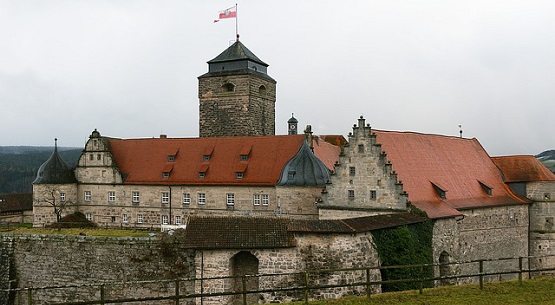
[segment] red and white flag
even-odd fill
[[[219,16],[218,19],[215,19],[214,22],[217,22],[221,20],[222,19],[232,18],[236,18],[237,16],[237,7],[235,6],[232,7],[227,9],[219,12]]]

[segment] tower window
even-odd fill
[[[358,152],[360,153],[364,153],[364,146],[363,144],[359,144],[358,147]]]
[[[259,94],[262,95],[266,95],[267,91],[266,87],[263,85],[262,84],[259,88]]]
[[[349,167],[349,175],[351,176],[355,176],[356,172],[356,168],[354,167]]]
[[[231,84],[232,83],[227,83],[222,86],[222,91],[225,92],[234,92],[235,90],[235,85]]]
[[[354,190],[348,190],[348,199],[350,200],[354,200],[355,196]]]
[[[372,200],[376,200],[377,196],[377,194],[376,190],[371,190],[370,193],[370,199]]]

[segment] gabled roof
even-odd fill
[[[247,249],[280,248],[294,247],[296,243],[293,233],[344,234],[349,234],[365,232],[423,222],[428,219],[409,213],[394,214],[370,216],[351,219],[325,220],[310,220],[275,218],[229,217],[190,217],[185,230],[185,247],[195,249]]]
[[[266,186],[275,185],[278,181],[286,164],[298,153],[305,141],[304,135],[286,135],[281,136],[249,137],[207,138],[161,138],[139,139],[109,139],[111,151],[114,159],[125,179],[124,184],[147,184],[224,185],[255,185]],[[173,162],[168,162],[168,151],[178,151]],[[169,177],[164,178],[162,173],[170,168]],[[245,153],[248,147],[247,161],[240,156]],[[237,171],[243,172],[242,178],[236,176]],[[199,177],[199,172],[205,172],[204,178]],[[329,154],[332,149],[326,149],[324,155]],[[328,143],[323,145],[333,146]]]
[[[20,212],[24,211],[33,210],[33,193],[18,193],[16,194],[0,194],[0,213],[9,213]]]
[[[287,220],[275,218],[226,217],[190,217],[185,232],[186,247],[196,249],[242,249],[265,248],[280,248],[295,247],[295,242],[293,234],[287,231]]]
[[[529,155],[520,155],[518,156],[508,156],[492,157],[493,162],[499,167],[503,174],[505,182],[509,183],[516,182],[550,181],[555,181],[555,175],[549,169],[533,156]]]
[[[510,205],[526,203],[527,201],[515,195],[503,181],[500,172],[489,156],[477,140],[455,137],[407,132],[385,131],[373,130],[377,136],[377,143],[382,144],[382,149],[387,155],[387,160],[391,161],[393,170],[397,172],[399,180],[403,181],[403,188],[408,194],[408,199],[412,204],[426,212],[430,218],[440,218],[461,215],[459,210],[502,205]],[[438,194],[437,187],[445,192],[445,200]],[[490,196],[484,188],[484,184],[492,190]]]
[[[258,58],[258,57],[239,41],[237,40],[234,44],[229,47],[224,51],[213,59],[207,62],[210,64],[213,63],[234,61],[243,60],[248,60],[253,61],[267,67],[268,65]]]

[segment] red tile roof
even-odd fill
[[[513,194],[509,187],[504,183],[497,167],[477,140],[454,137],[409,132],[381,131],[374,130],[377,136],[377,143],[382,144],[382,151],[387,152],[387,160],[391,161],[393,170],[397,172],[399,180],[403,182],[404,189],[408,194],[409,201],[414,205],[427,213],[430,218],[450,217],[460,215],[459,210],[500,205],[522,204],[528,201]],[[445,191],[446,198],[442,200],[435,190],[433,184]],[[488,195],[486,191],[480,182],[491,188],[492,195]]]
[[[505,182],[511,183],[512,182],[521,182],[544,181],[555,181],[555,175],[549,169],[533,156],[529,155],[522,155],[518,156],[510,156],[492,157],[493,162],[500,168],[504,176]]]
[[[329,135],[327,139],[320,137],[314,137],[313,143],[314,149],[314,153],[326,166],[330,171],[334,172],[335,168],[335,164],[339,161],[339,157],[341,150],[340,145],[344,144],[345,140],[342,136],[333,136],[333,143],[337,143],[339,145],[335,145],[329,142],[328,143]],[[343,139],[343,143],[340,139]]]
[[[281,136],[249,137],[205,138],[159,138],[137,139],[122,139],[106,138],[110,143],[111,151],[120,170],[125,176],[124,184],[183,184],[258,185],[275,185],[278,180],[285,165],[299,150],[305,139],[304,135],[285,135]],[[315,143],[314,152],[325,164],[329,169],[333,169],[333,165],[339,157],[339,148],[325,142]],[[174,162],[168,162],[168,152],[177,152]],[[171,168],[169,178],[163,178],[162,173]],[[236,176],[237,170],[245,172],[240,180]],[[199,178],[199,172],[206,172],[205,178]],[[248,154],[247,160],[240,160],[242,155]],[[209,161],[203,161],[206,155],[210,156]]]

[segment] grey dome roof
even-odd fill
[[[323,186],[330,181],[330,174],[328,169],[322,161],[315,156],[306,142],[305,140],[299,151],[285,166],[282,172],[278,185],[316,186]]]
[[[56,139],[54,151],[47,161],[42,164],[37,172],[37,176],[33,183],[34,184],[58,184],[75,183],[77,182],[73,171],[61,157],[58,152],[57,145],[57,141]]]

